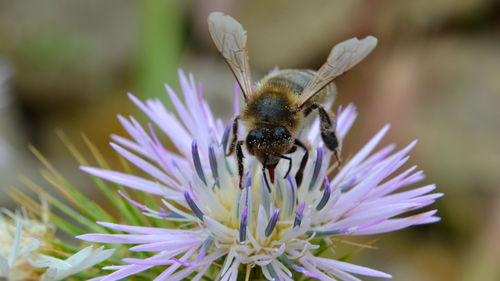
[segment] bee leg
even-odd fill
[[[334,152],[336,159],[339,164],[341,163],[340,154],[340,149],[338,137],[336,136],[335,127],[330,118],[330,117],[323,107],[317,104],[313,104],[304,110],[305,117],[306,116],[311,113],[314,109],[318,109],[318,111],[320,118],[320,128],[321,134],[323,141],[328,149]]]
[[[302,181],[303,177],[303,173],[307,163],[309,154],[307,147],[299,140],[297,139],[294,140],[295,147],[302,147],[300,148],[304,149],[305,153],[302,158],[299,168],[296,174],[295,178],[297,185],[297,187],[299,187]]]
[[[238,141],[236,145],[236,150],[238,166],[239,182],[239,188],[242,189],[243,189],[242,185],[242,181],[244,172],[243,160],[244,156],[242,150],[242,145],[243,141]]]
[[[292,166],[292,161],[291,157],[286,156],[278,153],[277,153],[274,155],[278,157],[289,161],[289,166],[287,172],[283,178],[286,179],[289,174],[291,170]]]
[[[230,144],[229,151],[224,155],[229,156],[234,152],[237,141],[238,135],[238,122],[240,117],[238,114],[234,119],[232,126],[232,134],[233,136]],[[224,150],[226,149],[224,146]]]
[[[304,116],[308,116],[313,110],[318,108],[320,106],[317,104],[312,104],[312,105],[306,108],[305,108],[304,112]]]
[[[327,148],[334,152],[334,154],[338,162],[340,163],[340,159],[339,157],[340,151],[339,142],[335,131],[335,127],[330,118],[328,114],[322,106],[317,106],[320,117],[320,129],[322,138]]]
[[[262,171],[264,177],[265,183],[269,193],[271,192],[270,186],[268,181],[267,176],[265,172],[266,166],[267,168],[266,162],[267,164],[267,157],[262,164],[263,164]]]

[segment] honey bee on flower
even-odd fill
[[[391,278],[387,273],[315,254],[322,244],[332,245],[337,236],[358,236],[385,233],[416,225],[437,222],[436,210],[404,216],[404,214],[430,205],[443,194],[431,192],[436,188],[433,184],[406,191],[399,190],[422,180],[425,175],[414,166],[403,171],[398,171],[408,160],[408,154],[415,145],[416,140],[397,152],[394,145],[376,148],[389,129],[387,124],[331,177],[327,171],[337,160],[338,146],[347,135],[357,116],[356,107],[351,104],[337,110],[336,127],[315,101],[322,92],[328,96],[333,80],[365,57],[376,44],[376,39],[369,37],[362,40],[352,39],[335,46],[326,64],[315,73],[304,71],[282,71],[267,77],[253,91],[246,53],[232,51],[227,54],[225,47],[235,44],[241,51],[246,39],[237,23],[221,14],[213,14],[209,24],[219,49],[228,62],[244,94],[247,111],[258,111],[261,102],[274,109],[275,103],[286,102],[285,109],[295,111],[299,119],[313,110],[319,110],[320,115],[311,126],[276,126],[273,120],[249,122],[252,114],[244,113],[225,124],[212,113],[192,75],[179,72],[182,98],[167,86],[167,93],[177,112],[169,112],[159,99],[140,100],[130,94],[130,98],[151,120],[152,124],[143,127],[135,118],[118,117],[130,137],[112,135],[112,147],[122,156],[144,172],[145,176],[91,167],[81,167],[87,173],[138,191],[152,194],[161,199],[161,205],[157,206],[123,196],[146,215],[171,222],[166,228],[138,225],[97,222],[103,226],[126,234],[89,233],[77,237],[89,242],[131,244],[130,251],[144,252],[145,258],[124,258],[123,263],[103,268],[114,272],[92,280],[110,281],[127,278],[156,267],[162,268],[155,280],[200,280],[204,277],[216,280],[293,280],[299,275],[321,280],[358,280],[354,275]],[[243,142],[233,137],[229,150],[236,149],[237,157],[226,157],[226,144],[240,117],[247,125],[246,149],[257,157],[241,157]],[[269,95],[262,92],[279,86],[282,79],[285,87],[298,87],[292,99],[282,99],[279,93],[269,101]],[[168,150],[160,140],[158,133],[166,135],[176,150]],[[269,170],[273,186],[272,191],[262,168]],[[306,151],[305,156],[291,152],[300,147]],[[274,116],[282,107],[278,106],[269,116]],[[349,56],[343,49],[356,50]],[[300,83],[288,83],[301,76]]]

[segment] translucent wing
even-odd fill
[[[247,39],[246,32],[243,28],[240,23],[233,18],[220,12],[214,12],[209,15],[208,20],[209,32],[217,48],[226,61],[240,86],[246,102],[253,91],[250,69],[246,46],[246,41]]]
[[[373,50],[377,43],[377,39],[372,36],[368,36],[361,40],[354,38],[347,40],[336,45],[331,51],[327,60],[316,73],[309,83],[305,87],[298,100],[296,105],[300,109],[313,97],[336,78],[343,74],[363,59]]]

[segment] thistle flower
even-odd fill
[[[94,280],[118,280],[158,266],[165,269],[154,280],[199,280],[204,276],[222,280],[250,279],[287,280],[303,275],[322,280],[359,280],[351,274],[388,278],[392,276],[379,271],[333,259],[316,255],[321,240],[332,246],[335,236],[361,236],[395,231],[409,226],[436,222],[435,210],[404,217],[400,215],[433,203],[442,193],[428,194],[435,189],[435,185],[429,185],[407,191],[395,193],[398,189],[422,180],[425,175],[414,166],[395,175],[397,170],[409,159],[408,154],[417,141],[394,153],[395,145],[390,145],[374,152],[375,148],[390,127],[385,126],[330,179],[332,152],[323,147],[317,119],[303,130],[299,138],[307,143],[311,155],[305,170],[302,185],[298,187],[293,177],[283,178],[287,171],[287,163],[281,163],[276,167],[274,184],[268,193],[259,162],[252,156],[245,157],[244,189],[238,189],[237,163],[233,157],[225,157],[224,152],[231,126],[231,120],[225,127],[221,120],[215,118],[203,97],[201,85],[197,87],[192,76],[187,77],[180,71],[180,82],[184,98],[184,103],[170,87],[166,89],[178,115],[167,110],[158,99],[142,102],[130,94],[131,100],[154,122],[143,128],[133,117],[117,117],[132,139],[113,135],[111,146],[121,155],[144,172],[146,177],[92,167],[81,167],[85,172],[136,190],[157,195],[161,200],[160,207],[150,203],[138,202],[121,194],[146,215],[171,222],[171,228],[166,228],[97,222],[101,225],[127,234],[87,234],[77,237],[90,242],[132,244],[130,251],[144,252],[151,255],[145,259],[123,258],[123,264],[103,268],[116,271]],[[343,140],[357,116],[356,108],[351,104],[344,109],[338,108],[337,135]],[[157,129],[167,135],[176,151],[168,150],[157,135]],[[292,153],[293,163],[299,163],[302,153]],[[290,174],[294,175],[298,167],[294,167]]]
[[[0,279],[4,278],[10,281],[27,281],[31,280],[52,281],[62,280],[70,276],[86,269],[109,258],[113,254],[114,250],[103,250],[103,246],[94,251],[91,246],[83,249],[72,256],[64,260],[43,254],[44,248],[48,248],[54,238],[53,234],[54,229],[49,223],[49,216],[48,205],[42,199],[42,204],[43,208],[40,220],[30,215],[23,209],[21,209],[14,213],[4,209],[2,215],[0,215]],[[46,268],[44,273],[41,268]]]

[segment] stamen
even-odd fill
[[[278,220],[280,212],[280,209],[278,208],[277,207],[274,211],[272,216],[265,230],[265,236],[268,237],[271,235],[274,230]]]
[[[197,260],[198,262],[202,260],[205,256],[208,250],[211,246],[214,240],[213,236],[214,235],[210,234],[207,239],[206,239],[202,245],[199,253],[198,256]]]
[[[206,186],[207,184],[203,170],[201,164],[201,162],[199,154],[196,140],[193,140],[192,145],[192,156],[195,169],[199,177],[203,182]]]
[[[316,207],[316,210],[319,211],[326,205],[330,198],[331,190],[329,182],[327,177],[325,177],[325,187],[323,195],[320,201]]]
[[[303,215],[303,212],[305,208],[305,203],[301,203],[299,206],[298,210],[295,213],[295,218],[293,227],[300,226]]]
[[[219,178],[218,177],[214,179],[214,182],[212,186],[212,191],[216,190],[215,189],[216,184],[220,190]]]
[[[194,192],[191,182],[187,183],[189,184],[189,186],[191,193],[193,196],[194,200],[198,203],[199,203],[199,200]]]
[[[356,177],[351,178],[346,184],[345,184],[341,186],[340,187],[340,191],[343,193],[344,192],[353,185],[356,181],[357,180]]]
[[[286,266],[309,277],[314,277],[312,278],[320,279],[321,277],[308,271],[304,268],[293,263],[285,254],[282,254],[279,258]]]
[[[226,127],[225,128],[221,141],[221,143],[224,153],[226,153],[227,143],[228,143],[229,135],[231,130],[233,119],[231,118],[228,123]]]
[[[184,192],[184,196],[185,198],[187,203],[195,215],[202,221],[203,221],[203,213],[198,207],[189,194],[190,193],[186,191]]]
[[[349,228],[348,227],[344,227],[339,229],[326,231],[307,231],[306,234],[310,236],[311,235],[315,234],[315,237],[328,236],[337,234],[341,234],[347,232]]]
[[[249,188],[252,184],[251,177],[248,177],[248,172],[247,174],[247,179],[246,188]]]
[[[289,195],[287,196],[286,200],[288,200],[287,205],[286,204],[287,208],[284,211],[285,216],[289,216],[293,214],[293,210],[295,209],[296,199],[296,188],[295,181],[289,174],[288,178],[287,178],[289,183],[290,189]]]
[[[280,279],[273,267],[270,263],[266,265],[266,267],[270,274],[273,279],[271,280],[280,280]]]
[[[158,214],[160,217],[167,218],[177,218],[182,219],[186,218],[184,216],[174,212],[169,212],[164,209],[165,208],[160,207],[159,208],[161,212],[158,212]]]
[[[159,206],[160,212],[153,210],[146,206],[133,200],[127,196],[120,190],[118,190],[118,193],[124,198],[137,207],[143,211],[148,213],[154,215],[165,218],[183,218],[185,217],[177,213],[171,212],[167,212],[164,208],[160,207]]]
[[[245,207],[247,206],[246,195],[247,188],[243,188],[240,192],[237,192],[237,197],[239,194],[239,197],[237,203],[236,203],[237,205],[235,209],[236,211],[236,216],[241,216],[242,213],[244,208]]]
[[[212,173],[214,179],[216,179],[219,177],[218,173],[217,164],[217,160],[215,155],[214,146],[212,143],[209,146],[209,160]],[[218,183],[218,187],[220,188],[220,186]]]
[[[318,176],[322,165],[323,155],[323,150],[320,146],[317,150],[317,156],[315,162],[315,164],[312,177],[309,186],[309,191],[311,191],[316,182]]]
[[[247,221],[247,207],[245,206],[241,216],[240,226],[240,230],[239,237],[240,243],[244,242],[246,239]]]
[[[194,264],[182,261],[174,257],[170,258],[177,263],[178,263],[186,267],[190,267],[194,266]]]

